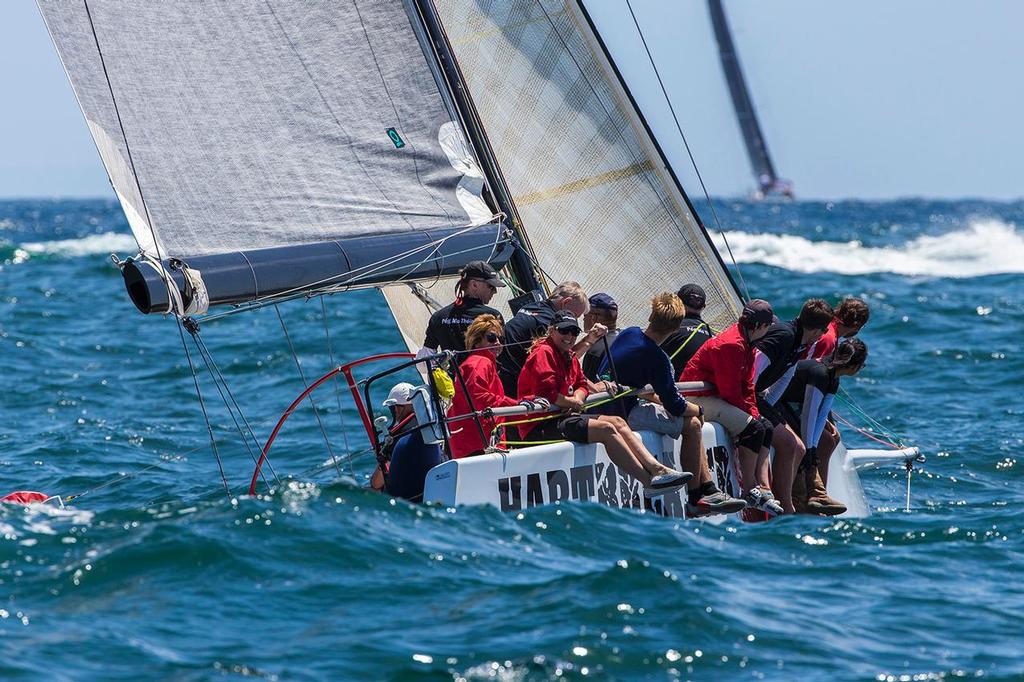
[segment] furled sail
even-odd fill
[[[620,304],[620,319],[629,325],[646,321],[651,295],[694,281],[708,292],[707,320],[720,328],[734,322],[738,313],[739,297],[716,251],[683,194],[584,12],[575,0],[433,0],[438,15],[542,270],[556,280],[577,279],[591,292],[608,291]]]
[[[304,245],[316,246],[312,257],[346,258],[331,244],[352,238],[384,259],[408,247],[408,240],[391,246],[390,235],[439,231],[444,237],[494,219],[480,195],[481,181],[459,156],[460,132],[402,1],[281,0],[201,3],[179,0],[131,4],[113,0],[39,0],[39,5],[141,251],[151,260],[207,258],[205,271],[235,272],[238,259],[295,263],[305,258]],[[248,290],[210,294],[210,301],[260,297],[270,290],[253,267],[248,285],[234,278],[231,286]],[[411,275],[430,277],[449,274],[481,253],[461,254],[450,248],[443,264]],[[277,289],[290,291],[324,281],[321,272],[311,281],[276,281]],[[488,245],[503,231],[493,224],[480,241]],[[226,263],[217,259],[220,254],[233,254]]]
[[[790,184],[777,176],[753,106],[733,41],[721,0],[707,0],[714,33],[719,49],[720,59],[748,156],[761,193],[777,192],[787,194],[792,192]]]

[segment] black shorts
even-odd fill
[[[786,421],[785,417],[776,405],[772,405],[759,396],[757,399],[757,407],[761,416],[769,420],[773,426],[778,426]]]
[[[798,403],[789,403],[782,401],[779,404],[780,410],[786,422],[798,436],[803,437],[801,433],[801,420],[802,404]]]
[[[581,414],[572,414],[560,418],[545,420],[533,429],[522,441],[526,442],[535,443],[541,442],[566,440],[578,443],[585,444],[589,442],[587,437],[589,420],[598,419],[599,415]]]

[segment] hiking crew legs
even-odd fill
[[[818,453],[818,470],[824,484],[827,486],[829,463],[832,455],[838,445],[840,440],[837,428],[829,422],[824,430],[818,444],[817,455]]]
[[[602,444],[612,462],[642,483],[645,487],[649,486],[654,476],[670,472],[669,468],[659,462],[644,446],[639,436],[631,430],[621,417],[602,415],[588,421],[588,441]]]
[[[712,480],[707,458],[704,452],[701,430],[702,422],[696,417],[684,419],[684,424],[680,454],[680,470],[693,472],[693,477],[688,484],[688,490],[696,490]]]
[[[717,397],[711,396],[693,396],[687,400],[703,407],[706,419],[720,423],[736,444],[736,454],[738,458],[742,492],[745,495],[751,488],[759,486],[769,488],[769,475],[768,450],[763,443],[765,430],[759,421],[746,412]]]
[[[775,449],[775,455],[771,466],[773,474],[772,479],[772,491],[787,513],[795,513],[792,498],[793,481],[796,475],[796,467],[803,459],[805,452],[804,444],[788,424],[783,423],[775,426],[772,439],[772,444]]]

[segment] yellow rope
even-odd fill
[[[706,323],[703,322],[694,329],[690,336],[685,339],[682,344],[680,344],[674,352],[669,356],[670,360],[675,358],[679,353],[694,337],[699,330],[703,327],[708,326]],[[711,327],[708,327],[709,332]]]

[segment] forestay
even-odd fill
[[[574,0],[435,0],[435,6],[539,263],[554,280],[579,279],[590,292],[607,291],[620,303],[620,319],[629,324],[641,323],[648,316],[650,296],[659,290],[674,290],[687,281],[701,284],[708,294],[707,320],[720,329],[736,321],[739,298],[716,252],[680,190],[582,10]]]
[[[112,0],[38,0],[106,168],[142,251],[152,257],[184,257],[321,242],[347,237],[479,224],[491,218],[484,204],[470,194],[481,183],[464,179],[464,168],[455,166],[443,146],[452,146],[454,124],[402,2],[284,0],[199,3],[181,0],[127,4]]]

